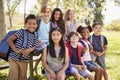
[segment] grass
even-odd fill
[[[104,31],[104,33],[103,34],[107,37],[108,41],[108,47],[109,47],[107,52],[106,55],[106,60],[107,70],[109,78],[109,80],[120,80],[120,64],[119,66],[120,60],[120,47],[119,49],[120,41],[119,43],[120,37],[119,38],[120,32],[108,31]],[[0,80],[6,80],[6,78],[8,74],[8,69],[4,69],[6,70],[0,70]],[[35,76],[36,80],[39,79],[39,80],[43,80],[45,79],[41,79],[39,75],[37,75]],[[38,71],[40,74],[40,64],[38,67]],[[73,79],[68,79],[71,80]],[[29,72],[28,73],[29,75]]]

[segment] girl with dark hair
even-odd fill
[[[50,22],[51,21],[53,23],[54,27],[57,27],[61,29],[64,35],[65,31],[65,25],[64,24],[62,11],[58,8],[55,8],[52,13],[51,18]]]
[[[67,69],[68,65],[68,51],[64,44],[63,39],[63,34],[61,29],[57,28],[52,28],[54,29],[51,29],[49,36],[49,45],[48,47],[43,49],[42,62],[43,65],[45,69],[45,75],[47,79],[48,80],[64,80],[65,78],[65,70]]]
[[[85,65],[86,65],[88,70],[96,72],[95,73],[95,80],[102,80],[102,68],[92,60],[90,53],[93,49],[93,48],[88,40],[89,34],[92,30],[91,26],[84,26],[86,27],[82,26],[79,26],[77,30],[77,32],[81,34],[82,37],[79,42],[81,42],[82,45],[84,50],[82,53],[82,60],[83,60]]]

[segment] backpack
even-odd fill
[[[104,45],[104,36],[102,35],[100,35],[101,39],[101,44],[103,48]],[[90,44],[92,45],[93,35],[91,35],[89,39]]]
[[[79,42],[82,44],[83,48],[84,49],[86,46],[84,42],[80,39]],[[83,56],[84,55],[83,49],[82,51],[81,56]],[[89,48],[90,50],[90,44],[88,44]]]
[[[10,48],[9,44],[7,43],[7,39],[12,35],[18,31],[16,30],[12,30],[14,31],[9,31],[5,36],[0,43],[0,58],[1,58],[6,61],[8,61],[8,59]],[[23,30],[24,37],[23,41],[24,39],[23,43],[23,47],[26,48],[27,44],[26,45],[27,41],[27,33],[25,29],[21,29]]]
[[[72,58],[72,51],[70,45],[70,43],[68,42],[66,44],[65,42],[67,49],[68,47],[69,56],[70,56],[69,60],[69,64],[68,67],[65,72],[66,74],[66,75],[70,74],[72,66],[71,63],[70,59]],[[78,45],[78,58],[81,63],[81,55],[80,52],[81,54],[81,49],[79,49],[80,45]]]

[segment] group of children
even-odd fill
[[[28,39],[27,40],[27,47],[25,48],[21,45],[23,45],[23,39],[24,33],[22,29],[19,30],[8,39],[7,41],[11,48],[9,56],[9,65],[10,63],[9,72],[9,76],[8,80],[27,80],[27,65],[29,60],[30,54],[33,51],[40,45],[47,45],[45,46],[47,47],[43,48],[42,59],[42,64],[44,68],[45,72],[46,79],[49,80],[65,80],[66,75],[66,71],[69,66],[71,66],[69,70],[69,74],[72,74],[76,80],[80,80],[81,76],[90,80],[102,80],[102,75],[104,75],[105,80],[108,80],[107,71],[106,73],[105,57],[105,53],[107,49],[107,44],[108,44],[107,40],[105,36],[101,35],[101,29],[102,27],[100,23],[97,23],[93,24],[92,28],[89,26],[78,26],[78,22],[75,19],[75,15],[74,11],[70,9],[67,11],[63,21],[63,16],[62,12],[59,8],[55,8],[52,12],[50,7],[44,5],[41,9],[41,19],[37,20],[35,15],[31,14],[26,17],[25,22],[25,31],[26,29]],[[91,37],[89,34],[93,29],[94,33]],[[91,71],[95,71],[95,76],[91,75]],[[38,35],[36,39],[35,35],[36,31]],[[95,59],[96,63],[92,60]],[[78,37],[80,33],[81,37]]]

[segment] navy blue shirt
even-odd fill
[[[78,48],[73,48],[71,45],[72,54],[71,63],[74,64],[78,65],[82,65],[83,64],[79,61],[78,56]]]
[[[89,37],[89,41],[93,43],[91,43],[93,47],[93,49],[94,51],[102,52],[103,51],[103,46],[108,44],[107,38],[104,35],[96,36],[94,34],[92,36]],[[92,37],[92,41],[91,40],[90,38]],[[103,36],[101,37],[101,36]],[[101,38],[103,38],[101,39]],[[102,39],[104,39],[102,40]],[[102,44],[104,44],[102,45]]]

